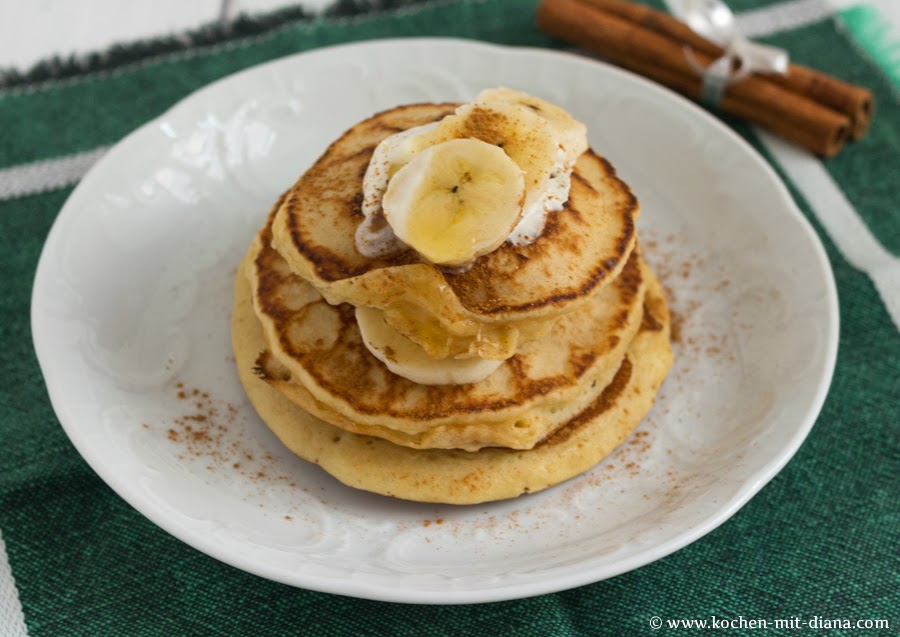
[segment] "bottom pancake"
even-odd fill
[[[235,300],[232,318],[232,341],[240,380],[257,413],[289,450],[306,460],[318,464],[340,481],[352,487],[402,499],[432,503],[471,504],[511,498],[545,489],[589,470],[621,444],[648,413],[673,360],[669,337],[669,312],[658,283],[650,284],[645,301],[643,322],[615,376],[601,395],[560,429],[532,449],[526,451],[492,447],[476,451],[406,448],[373,436],[354,434],[333,426],[304,411],[255,374],[254,369],[259,354],[266,348],[261,326],[252,308],[249,283],[240,272],[236,278]]]

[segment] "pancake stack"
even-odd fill
[[[607,161],[577,141],[579,124],[555,106],[520,93],[495,88],[490,104],[414,104],[379,113],[349,129],[275,204],[237,271],[233,317],[233,345],[240,378],[257,413],[292,452],[322,467],[347,486],[414,501],[467,504],[510,498],[550,487],[592,468],[627,438],[648,412],[672,363],[668,311],[659,282],[642,259],[636,237],[637,200]],[[401,227],[395,186],[439,148],[455,148],[496,163],[497,147],[513,160],[521,187],[511,195],[517,210],[537,210],[548,201],[547,184],[570,170],[568,196],[536,223],[524,224],[520,213],[497,241],[463,240],[468,259],[446,247],[456,232],[489,234],[499,216],[467,190],[469,181],[481,179],[481,165],[456,163],[461,179],[433,187],[440,201],[479,201],[479,210],[455,206],[451,221],[424,243]],[[554,131],[551,161],[544,161],[544,129]],[[370,189],[381,168],[386,174],[387,192]],[[495,186],[488,203],[510,192],[505,182]],[[447,141],[476,139],[484,148]],[[399,165],[378,167],[384,156]],[[468,223],[465,214],[489,215]]]

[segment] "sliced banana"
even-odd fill
[[[364,218],[357,228],[355,238],[356,246],[361,255],[371,258],[379,258],[401,250],[405,247],[397,238],[391,227],[385,221],[383,215],[382,199],[391,178],[403,166],[408,163],[420,149],[413,139],[437,127],[437,121],[426,125],[414,127],[387,137],[376,146],[363,178],[363,197],[361,208]]]
[[[368,307],[357,307],[355,311],[356,317],[364,344],[371,353],[386,365],[391,372],[419,384],[428,385],[461,384],[477,383],[483,380],[499,368],[503,361],[498,361],[475,358],[458,359],[454,358],[435,359],[430,357],[422,347],[402,335],[387,323],[381,310]]]
[[[501,149],[478,139],[452,139],[426,148],[417,154],[393,176],[384,195],[382,203],[385,215],[396,236],[431,263],[447,266],[462,266],[495,249],[504,242],[521,217],[525,187],[522,169]]]
[[[557,155],[558,147],[553,129],[546,120],[528,109],[517,105],[497,102],[489,104],[483,103],[470,103],[460,106],[453,115],[445,117],[433,131],[418,135],[412,142],[424,147],[452,139],[474,138],[500,148],[524,171],[525,193],[524,208],[528,209],[540,200],[548,184]]]
[[[405,130],[387,137],[376,146],[363,179],[364,197],[362,205],[362,212],[368,218],[381,212],[381,198],[390,180],[399,169],[410,161],[415,154],[421,150],[421,146],[416,142],[416,138],[433,130],[437,127],[437,121]]]
[[[489,104],[503,103],[523,106],[530,109],[549,123],[556,135],[557,141],[564,151],[566,156],[566,163],[571,166],[588,147],[586,126],[581,122],[575,119],[563,108],[537,97],[508,88],[494,88],[484,90],[476,96],[474,102]]]

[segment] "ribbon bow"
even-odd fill
[[[752,42],[740,33],[733,12],[720,0],[668,0],[673,14],[688,25],[693,31],[724,48],[724,55],[705,68],[697,62],[690,49],[686,48],[685,53],[690,63],[703,78],[701,100],[717,107],[727,86],[755,72],[787,74],[789,66],[789,56],[784,49]]]

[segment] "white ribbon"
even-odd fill
[[[721,0],[668,0],[673,14],[697,33],[724,48],[724,55],[705,68],[696,59],[689,47],[685,47],[685,53],[689,62],[702,77],[701,100],[713,106],[718,106],[725,88],[754,72],[787,74],[789,66],[789,56],[783,49],[750,41],[739,32],[734,15]]]

